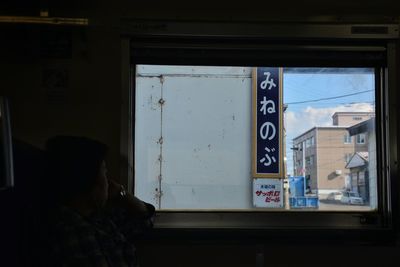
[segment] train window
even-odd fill
[[[201,66],[136,65],[135,114],[135,167],[135,194],[161,209],[213,210],[266,208],[279,199],[280,208],[288,210],[308,209],[312,211],[337,210],[352,211],[357,210],[368,211],[375,210],[377,206],[376,144],[375,123],[375,70],[370,68],[282,68],[282,78],[283,104],[274,106],[264,95],[257,110],[269,115],[268,110],[281,109],[283,113],[282,138],[282,173],[280,177],[265,175],[260,177],[268,185],[270,178],[293,181],[287,187],[273,193],[279,197],[269,197],[271,190],[253,190],[255,182],[251,172],[254,147],[252,147],[254,117],[252,96],[256,69],[261,69],[262,75],[273,68]],[[364,146],[343,146],[343,135],[349,134],[349,127],[361,132],[356,136],[368,136],[368,140],[364,137]],[[349,202],[330,195],[349,192],[359,194],[359,202]],[[352,160],[346,164],[343,160],[343,154],[351,154]],[[373,125],[366,130],[359,127],[366,123]],[[301,162],[301,166],[292,166],[297,161]],[[352,120],[356,114],[361,121]],[[273,157],[276,161],[280,157],[278,153]],[[265,205],[255,203],[264,200]],[[306,185],[305,176],[310,179]]]
[[[279,26],[268,30],[259,25],[222,25],[218,26],[190,24],[149,24],[145,27],[139,22],[130,34],[129,56],[131,69],[131,111],[132,139],[133,191],[138,197],[155,205],[159,211],[155,228],[304,229],[359,229],[392,230],[394,202],[396,196],[394,174],[398,171],[395,161],[397,150],[389,143],[397,143],[395,101],[396,75],[396,47],[392,41],[398,37],[394,26],[388,28],[388,36],[364,35],[353,34],[351,25],[325,26],[332,29],[329,37],[324,26],[291,27]]]

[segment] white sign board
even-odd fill
[[[265,179],[259,178],[261,179],[253,179],[253,203],[254,207],[259,208],[283,208],[283,186],[282,179],[270,179],[272,178]]]

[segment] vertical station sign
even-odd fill
[[[282,180],[284,175],[283,166],[283,99],[282,80],[283,72],[282,68],[262,67],[253,68],[252,103],[253,130],[252,137],[252,165],[253,187],[253,202],[256,207],[283,207],[282,199],[283,195],[282,188]],[[274,189],[265,191],[264,189]],[[271,181],[264,180],[269,178]],[[261,199],[266,201],[260,201]]]
[[[253,143],[252,170],[253,178],[283,178],[283,105],[282,82],[282,68],[275,68],[259,67],[253,69],[253,92],[252,96],[253,122],[253,136],[252,134]]]

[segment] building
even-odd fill
[[[351,189],[351,182],[350,169],[346,169],[345,167],[356,152],[368,152],[368,135],[361,132],[352,136],[349,133],[348,128],[361,122],[369,120],[375,116],[373,112],[337,112],[332,115],[333,122],[333,126],[319,127],[314,127],[293,139],[294,175],[297,176],[301,175],[306,177],[306,185],[308,193],[317,193],[320,195],[326,195],[333,191],[347,189]]]
[[[356,152],[345,167],[350,173],[350,190],[359,193],[366,203],[369,203],[371,208],[376,208],[378,200],[377,197],[377,168],[376,163],[377,161],[375,127],[375,119],[370,119],[347,128],[350,136],[356,136],[363,134],[367,136],[368,144],[367,152]]]
[[[365,200],[369,200],[369,173],[368,169],[369,163],[369,156],[368,152],[356,152],[351,158],[349,162],[346,164],[345,168],[350,170],[350,182],[349,191],[351,191],[359,193],[361,197]]]

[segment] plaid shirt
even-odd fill
[[[133,241],[136,236],[152,226],[151,220],[135,220],[127,216],[122,209],[115,208],[111,212],[93,215],[87,218],[82,216],[71,209],[67,207],[61,207],[56,216],[56,221],[52,227],[50,244],[53,256],[51,266],[98,267],[106,266],[109,267],[126,267],[137,266]]]

